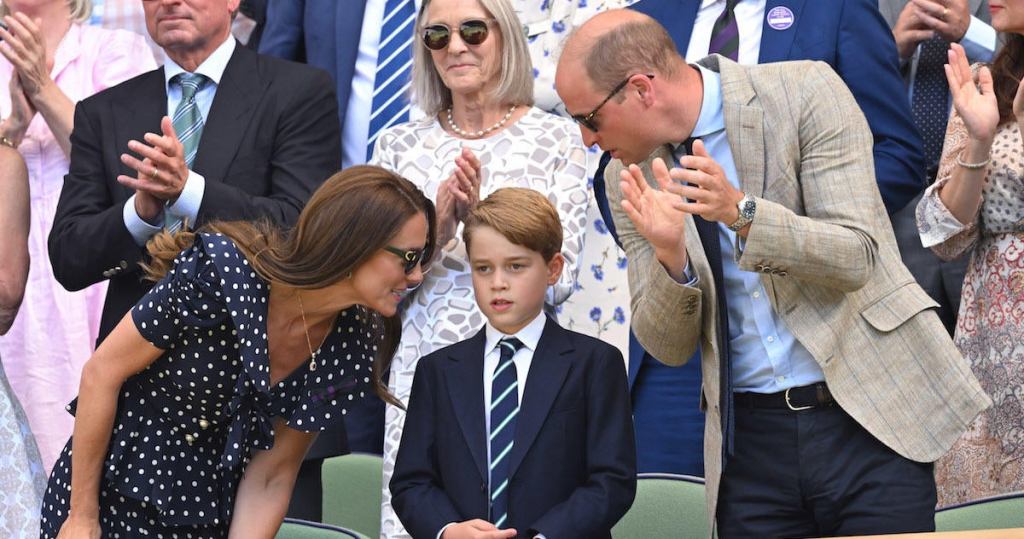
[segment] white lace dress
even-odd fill
[[[590,196],[586,173],[586,151],[578,129],[572,121],[533,107],[516,122],[498,133],[480,140],[463,140],[449,135],[433,117],[410,122],[390,128],[378,138],[371,163],[394,171],[419,186],[430,199],[435,199],[439,184],[453,172],[456,158],[466,146],[481,160],[481,199],[502,187],[529,187],[546,195],[558,210],[563,228],[563,253],[567,265],[559,281],[548,292],[548,303],[556,305],[566,300],[575,288],[579,256],[583,247],[588,205]],[[483,326],[485,319],[475,303],[467,255],[461,237],[462,227],[460,223],[455,239],[442,249],[442,257],[433,264],[421,285],[405,306],[401,344],[391,367],[389,388],[403,403],[407,403],[416,366],[419,358],[440,348],[468,338]],[[385,421],[382,537],[408,536],[391,508],[388,487],[406,415],[400,409],[388,405]]]

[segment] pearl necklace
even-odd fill
[[[513,104],[501,120],[497,122],[493,125],[487,128],[473,132],[467,132],[458,127],[455,123],[453,117],[452,108],[447,109],[447,121],[453,132],[463,138],[468,138],[473,139],[480,138],[501,127],[510,119],[517,106]]]

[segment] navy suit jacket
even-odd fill
[[[541,533],[550,538],[567,537],[610,538],[610,529],[632,505],[636,487],[636,455],[629,399],[622,357],[616,348],[600,340],[564,329],[548,318],[529,371],[517,423],[510,464],[508,528],[515,528],[521,538]],[[405,426],[391,483],[392,503],[406,529],[416,538],[434,539],[441,528],[449,523],[488,518],[488,460],[483,389],[484,329],[471,338],[421,358],[414,378]]]
[[[339,125],[343,132],[355,68],[365,9],[366,0],[268,0],[266,22],[259,49],[261,53],[296,61],[302,61],[325,70],[330,73],[337,87]]]

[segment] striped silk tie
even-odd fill
[[[734,10],[740,0],[726,0],[726,5],[725,9],[715,22],[712,28],[711,36],[709,45],[708,54],[712,54],[717,53],[734,61],[738,61],[738,54],[739,42],[738,27]]]
[[[172,77],[172,83],[176,83],[181,87],[182,95],[172,119],[173,128],[183,146],[184,157],[187,167],[191,169],[196,156],[204,124],[201,112],[195,99],[196,93],[210,81],[206,76],[200,74],[182,73]],[[178,230],[183,224],[180,218],[169,213],[165,213],[165,228],[172,233]]]
[[[515,337],[502,339],[499,343],[500,358],[492,378],[492,388],[490,410],[490,433],[489,437],[490,451],[490,509],[491,522],[500,529],[505,525],[507,520],[508,502],[508,484],[509,460],[515,434],[516,418],[519,412],[517,370],[512,358],[516,351],[525,345]]]
[[[413,0],[387,0],[380,38],[368,135],[367,160],[371,158],[376,139],[385,128],[408,120],[409,106],[408,96],[411,80],[413,33],[416,15]]]

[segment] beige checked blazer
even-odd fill
[[[757,197],[757,212],[744,247],[736,261],[740,269],[759,273],[774,309],[823,369],[828,385],[841,407],[878,439],[903,456],[921,462],[934,461],[952,445],[978,413],[991,404],[933,311],[935,304],[916,283],[901,261],[874,177],[871,131],[849,90],[826,63],[806,61],[742,66],[713,54],[700,63],[721,75],[726,131],[744,193]],[[605,173],[615,223],[630,262],[628,270],[635,335],[651,355],[669,365],[681,365],[702,345],[703,399],[706,408],[705,459],[709,523],[713,524],[721,469],[721,428],[719,408],[719,356],[716,337],[717,306],[711,270],[691,217],[686,216],[686,246],[692,268],[700,280],[695,288],[674,282],[655,257],[653,250],[621,209],[620,161],[614,160]],[[651,155],[672,162],[670,148],[665,146]],[[649,181],[654,184],[649,160],[642,165]]]

